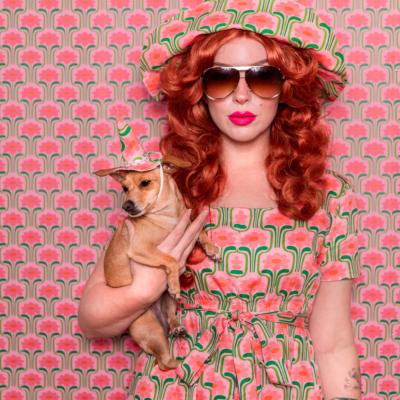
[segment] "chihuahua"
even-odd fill
[[[175,258],[160,251],[157,247],[168,235],[172,231],[187,208],[172,175],[179,168],[188,168],[192,164],[169,155],[164,155],[160,166],[154,169],[141,172],[137,171],[121,170],[114,168],[97,171],[96,175],[102,177],[110,175],[114,179],[120,183],[127,197],[122,207],[128,215],[116,230],[107,248],[104,263],[105,276],[108,286],[117,287],[131,285],[133,278],[130,267],[130,259],[142,264],[157,268],[163,268],[167,274],[168,289],[158,300],[130,325],[128,329],[131,336],[144,351],[155,356],[160,370],[176,369],[181,361],[173,359],[169,354],[168,333],[167,323],[173,335],[178,336],[183,336],[187,333],[185,328],[179,324],[176,314],[176,300],[180,300],[179,265]],[[197,241],[203,249],[207,256],[216,261],[222,261],[219,251],[209,239],[203,228]]]

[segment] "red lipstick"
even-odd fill
[[[236,125],[238,125],[242,126],[247,125],[254,121],[256,117],[256,115],[255,115],[250,112],[247,111],[243,113],[237,112],[236,112],[230,115],[229,116],[230,121]]]

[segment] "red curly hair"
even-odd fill
[[[321,118],[321,107],[322,84],[316,77],[319,63],[312,52],[286,44],[250,31],[234,29],[230,29],[211,34],[202,35],[181,54],[170,59],[160,76],[160,81],[168,109],[168,132],[161,140],[161,151],[192,163],[191,169],[180,169],[174,174],[174,178],[182,194],[188,208],[192,209],[192,219],[196,218],[203,206],[211,204],[221,196],[224,190],[227,177],[220,164],[221,141],[220,132],[210,116],[204,97],[202,82],[199,78],[205,70],[213,65],[216,52],[224,44],[236,38],[246,37],[261,42],[266,48],[269,64],[278,67],[286,78],[284,82],[276,115],[271,127],[269,149],[265,163],[267,177],[278,200],[278,208],[281,213],[293,219],[308,220],[315,214],[324,202],[326,197],[326,182],[324,175],[331,131]]]

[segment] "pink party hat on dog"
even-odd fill
[[[116,118],[118,134],[121,142],[121,148],[123,161],[121,167],[117,167],[115,171],[123,170],[146,171],[154,169],[161,165],[162,155],[160,152],[146,152],[132,128],[122,117],[118,110],[117,111]]]

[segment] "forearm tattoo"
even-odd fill
[[[361,375],[360,368],[352,368],[348,373],[345,379],[345,383],[344,388],[350,390],[361,389]]]
[[[357,400],[357,399],[345,397],[336,397],[334,398],[330,399],[332,400]]]
[[[361,373],[360,368],[352,368],[348,373],[345,379],[345,383],[344,388],[350,390],[361,389]],[[354,398],[344,397],[335,397],[330,400],[358,400]]]

